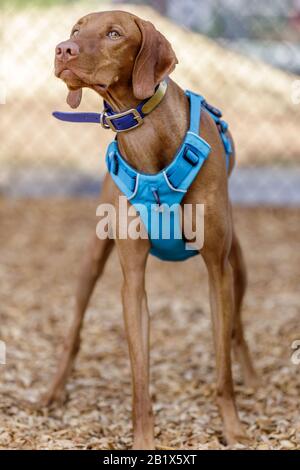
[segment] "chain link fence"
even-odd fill
[[[90,12],[116,8],[130,11],[152,22],[171,41],[180,62],[172,77],[183,87],[201,93],[209,102],[222,109],[235,138],[239,163],[230,185],[234,202],[246,204],[300,204],[300,82],[297,75],[300,71],[300,0],[268,0],[264,2],[241,0],[160,0],[136,1],[130,4],[124,2],[32,0],[22,2],[15,0],[8,2],[3,1],[1,7],[0,92],[1,135],[0,160],[1,165],[0,193],[9,196],[72,196],[94,194],[98,191],[105,168],[104,159],[106,146],[114,135],[96,125],[77,125],[55,121],[51,115],[53,110],[69,110],[65,102],[67,90],[64,84],[54,77],[53,64],[55,45],[69,36],[71,28],[78,18]],[[100,111],[103,105],[97,95],[85,90],[80,110]]]

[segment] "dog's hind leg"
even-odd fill
[[[234,294],[235,310],[233,326],[233,346],[236,358],[240,363],[244,379],[245,385],[252,388],[257,386],[259,382],[257,375],[253,366],[248,346],[244,334],[244,330],[241,316],[242,310],[242,305],[247,285],[247,277],[246,268],[241,247],[238,239],[235,233],[233,233],[233,237],[231,250],[229,258],[233,270],[234,284]]]
[[[80,346],[80,334],[85,313],[95,286],[102,273],[114,245],[114,241],[109,239],[100,240],[95,233],[93,235],[84,259],[78,281],[76,296],[76,304],[74,318],[69,332],[65,340],[64,350],[59,362],[58,368],[49,389],[36,406],[49,406],[52,402],[64,400],[65,392],[65,385],[68,377],[71,371]],[[100,199],[100,203],[109,203],[114,199],[115,189],[110,177],[106,177]]]
[[[93,239],[87,254],[84,260],[83,267],[80,274],[77,288],[75,313],[70,330],[65,340],[64,349],[60,359],[58,368],[49,389],[41,399],[39,406],[48,406],[55,401],[64,401],[65,397],[65,385],[72,368],[80,347],[80,334],[85,313],[92,293],[97,281],[102,273],[107,260],[114,244],[112,240],[99,241],[95,235]]]

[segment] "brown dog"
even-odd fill
[[[228,195],[228,180],[224,155],[224,148],[214,121],[207,112],[203,112],[201,119],[201,136],[211,145],[211,153],[203,168],[186,195],[184,203],[205,205],[205,242],[201,253],[208,270],[217,373],[217,400],[224,425],[226,440],[230,444],[245,438],[235,405],[231,366],[231,356],[232,342],[242,367],[246,384],[253,385],[256,379],[243,333],[241,318],[241,306],[246,286],[246,275],[241,249],[233,227],[231,207]],[[140,101],[152,96],[157,85],[174,70],[177,60],[169,42],[151,24],[131,14],[119,11],[88,14],[74,26],[70,39],[58,45],[56,49],[55,71],[57,76],[65,81],[69,89],[68,102],[74,108],[80,104],[82,87],[92,88],[110,104],[115,111],[123,111],[137,106]],[[124,276],[122,295],[125,322],[132,370],[134,449],[154,449],[153,418],[149,389],[149,318],[145,288],[145,269],[150,247],[149,240],[115,240]],[[145,120],[143,126],[117,136],[120,150],[129,163],[138,170],[147,173],[158,173],[171,162],[187,131],[189,119],[189,107],[188,100],[182,89],[170,80],[166,95],[161,103]],[[85,311],[96,282],[102,273],[114,243],[110,240],[100,240],[94,235],[85,259],[78,286],[75,319],[66,343],[64,354],[49,393],[44,398],[43,403],[48,404],[60,397],[79,348],[80,331]],[[105,179],[100,202],[116,204],[120,193],[108,174]],[[234,162],[234,155],[231,160],[231,173]],[[197,228],[197,220],[193,220],[193,227]]]

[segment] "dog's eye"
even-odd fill
[[[109,38],[114,40],[120,38],[121,35],[115,30],[111,30],[113,31],[109,31],[107,35]]]
[[[72,33],[72,37],[76,37],[79,33],[79,30],[74,30]]]

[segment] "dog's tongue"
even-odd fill
[[[82,96],[82,89],[79,89],[75,91],[69,91],[67,98],[67,102],[70,107],[74,109],[78,108],[81,102]]]

